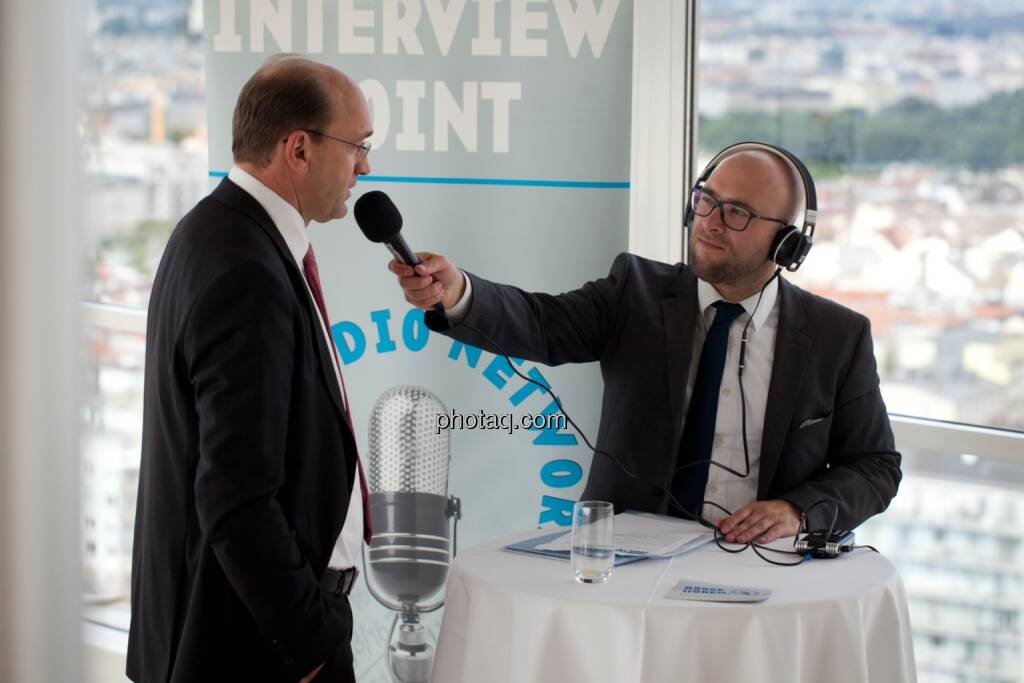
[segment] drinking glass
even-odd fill
[[[614,511],[612,503],[601,501],[579,501],[574,505],[573,512],[571,544],[571,567],[574,578],[580,583],[601,583],[609,579],[614,561]]]

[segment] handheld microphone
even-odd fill
[[[354,205],[355,219],[365,237],[372,242],[384,244],[396,260],[410,266],[417,266],[420,262],[401,235],[403,220],[399,211],[385,192],[374,190],[361,195]],[[445,313],[443,304],[439,302],[424,314],[424,321],[429,330],[441,332],[451,329],[452,323]]]

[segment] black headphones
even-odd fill
[[[770,153],[782,159],[801,179],[804,190],[804,206],[802,228],[791,225],[782,228],[775,237],[769,251],[768,259],[791,272],[797,271],[812,247],[817,214],[816,193],[814,182],[809,171],[800,159],[783,148],[766,143],[754,142],[742,142],[727,147],[713,157],[704,169],[694,185],[694,190],[701,189],[717,166],[727,157],[745,151],[762,151]],[[684,224],[687,230],[692,229],[694,215],[691,192],[687,199]]]

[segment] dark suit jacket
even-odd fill
[[[685,410],[685,391],[698,312],[697,278],[688,266],[665,264],[623,253],[616,258],[608,276],[563,295],[533,294],[471,275],[473,300],[464,321],[497,340],[511,356],[551,365],[573,362],[599,361],[605,388],[596,447],[617,456],[637,477],[629,478],[609,458],[595,454],[583,498],[612,501],[619,508],[666,513],[668,501],[665,491],[677,462]],[[839,504],[838,528],[852,528],[887,507],[901,479],[900,460],[880,393],[869,324],[865,317],[780,279],[779,323],[763,433],[757,499],[787,499],[805,511],[819,499]],[[471,330],[455,325],[450,336],[493,352],[497,349]],[[831,519],[831,508],[819,505],[808,518],[812,527],[827,526]]]
[[[134,538],[130,629],[127,674],[136,681],[296,681],[330,658],[337,673],[324,672],[324,680],[351,680],[351,613],[346,599],[327,596],[318,586],[346,514],[354,475],[355,441],[343,418],[342,403],[328,349],[301,274],[275,225],[253,197],[226,179],[181,220],[170,239],[155,278],[148,314],[142,455]]]

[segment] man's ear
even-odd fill
[[[309,135],[304,131],[294,131],[286,140],[284,151],[286,164],[297,172],[304,172],[308,169],[309,155],[309,147],[311,143]]]

